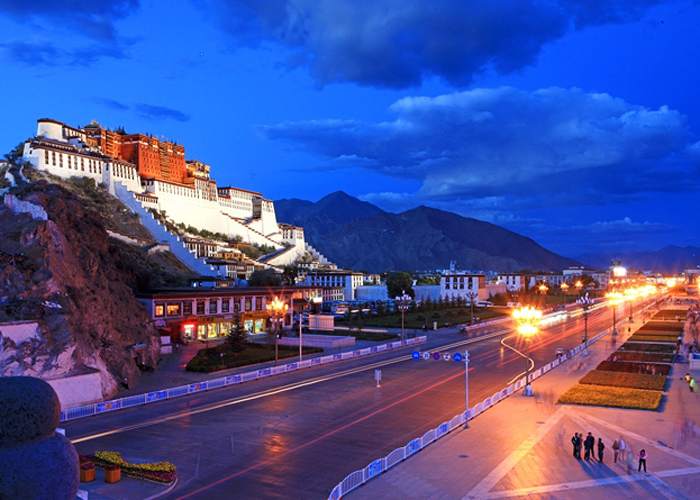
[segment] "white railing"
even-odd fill
[[[61,412],[60,418],[61,422],[133,407],[184,396],[230,385],[235,385],[309,367],[350,359],[357,358],[405,346],[420,344],[426,342],[427,337],[422,336],[408,339],[404,342],[398,341],[366,348],[307,359],[301,362],[292,362],[282,365],[257,369],[247,372],[229,375],[213,379],[165,389],[120,398],[67,409]]]

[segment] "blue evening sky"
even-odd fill
[[[67,0],[63,2],[0,0],[0,54],[3,119],[0,123],[0,149],[4,152],[34,133],[36,117],[49,116],[79,126],[95,119],[104,125],[161,136],[185,144],[187,157],[210,162],[217,182],[258,190],[273,199],[294,197],[313,200],[340,189],[394,212],[425,204],[494,222],[532,237],[553,250],[575,257],[588,252],[660,248],[665,244],[700,245],[697,211],[700,200],[700,105],[694,95],[700,87],[700,4],[691,0],[433,0],[287,0],[249,1],[187,0],[168,2],[129,0]]]

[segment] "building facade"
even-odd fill
[[[498,274],[496,281],[504,284],[509,292],[514,293],[526,290],[527,286],[527,282],[525,274]]]
[[[488,299],[489,295],[486,286],[486,279],[484,274],[471,274],[456,272],[444,272],[440,278],[440,297],[443,299],[463,299],[467,302],[484,300]]]
[[[276,297],[288,304],[289,309],[283,323],[290,327],[292,315],[302,310],[308,299],[321,295],[321,290],[313,287],[248,287],[212,288],[198,288],[159,290],[138,295],[139,300],[145,307],[151,321],[162,333],[171,335],[174,341],[215,340],[226,336],[238,321],[250,335],[266,332],[270,326],[270,314],[265,306]]]
[[[363,285],[363,273],[336,269],[330,270],[311,270],[306,274],[305,285],[309,286],[325,288],[343,288],[343,300],[348,301],[352,301],[357,299],[356,292],[357,287]]]

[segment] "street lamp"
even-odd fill
[[[470,325],[474,325],[474,311],[475,301],[478,297],[478,292],[477,292],[473,290],[469,290],[467,293],[470,303]]]
[[[303,359],[303,326],[302,328],[303,311],[300,311],[299,318],[299,362],[301,363]],[[323,298],[317,295],[312,297],[308,297],[305,302],[309,308],[313,305],[321,304]]]
[[[538,292],[542,297],[542,306],[546,308],[546,296],[548,292],[549,288],[545,282],[543,281],[538,287]]]
[[[533,307],[527,306],[513,310],[512,316],[516,324],[516,332],[522,337],[527,339],[535,335],[539,332],[539,327],[542,317],[542,311]],[[522,395],[529,396],[533,396],[530,377],[531,372],[534,367],[534,360],[514,347],[505,342],[507,336],[501,340],[501,344],[525,359],[527,363],[527,368],[525,373],[526,381],[526,385]]]
[[[592,306],[593,300],[589,296],[587,292],[585,295],[579,298],[577,302],[581,304],[583,310],[584,324],[584,330],[583,343],[585,347],[587,347],[588,339],[588,311],[591,304]]]
[[[581,293],[582,289],[584,285],[582,281],[580,279],[576,281],[574,285],[578,292]]]
[[[270,314],[273,321],[274,329],[275,360],[275,364],[277,364],[278,358],[278,342],[279,332],[281,329],[280,324],[287,312],[289,307],[287,304],[275,296],[273,300],[266,304],[266,309]]]
[[[410,295],[406,294],[405,290],[402,290],[402,295],[396,297],[395,299],[397,306],[401,313],[401,336],[402,342],[405,342],[405,314],[408,310],[412,299]]]
[[[612,337],[617,336],[618,332],[616,326],[617,325],[616,314],[617,307],[620,303],[624,302],[624,295],[619,292],[614,291],[608,293],[605,295],[609,302],[612,307],[613,314],[612,325]]]
[[[565,282],[562,282],[560,286],[562,292],[567,293],[565,292],[569,289],[569,285]]]

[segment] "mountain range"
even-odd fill
[[[591,254],[580,256],[581,261],[596,267],[606,267],[613,260],[619,260],[628,267],[656,272],[669,273],[678,273],[686,269],[693,268],[700,266],[700,247],[690,246],[683,247],[670,245],[654,251],[645,251]]]
[[[574,260],[559,255],[546,249],[531,239],[496,225],[450,212],[423,206],[399,213],[389,213],[372,204],[339,191],[330,194],[315,202],[297,199],[282,199],[275,202],[278,220],[304,227],[307,241],[341,267],[376,272],[395,270],[422,270],[446,268],[451,260],[455,260],[461,269],[515,271],[522,270],[558,270],[578,263]]]

